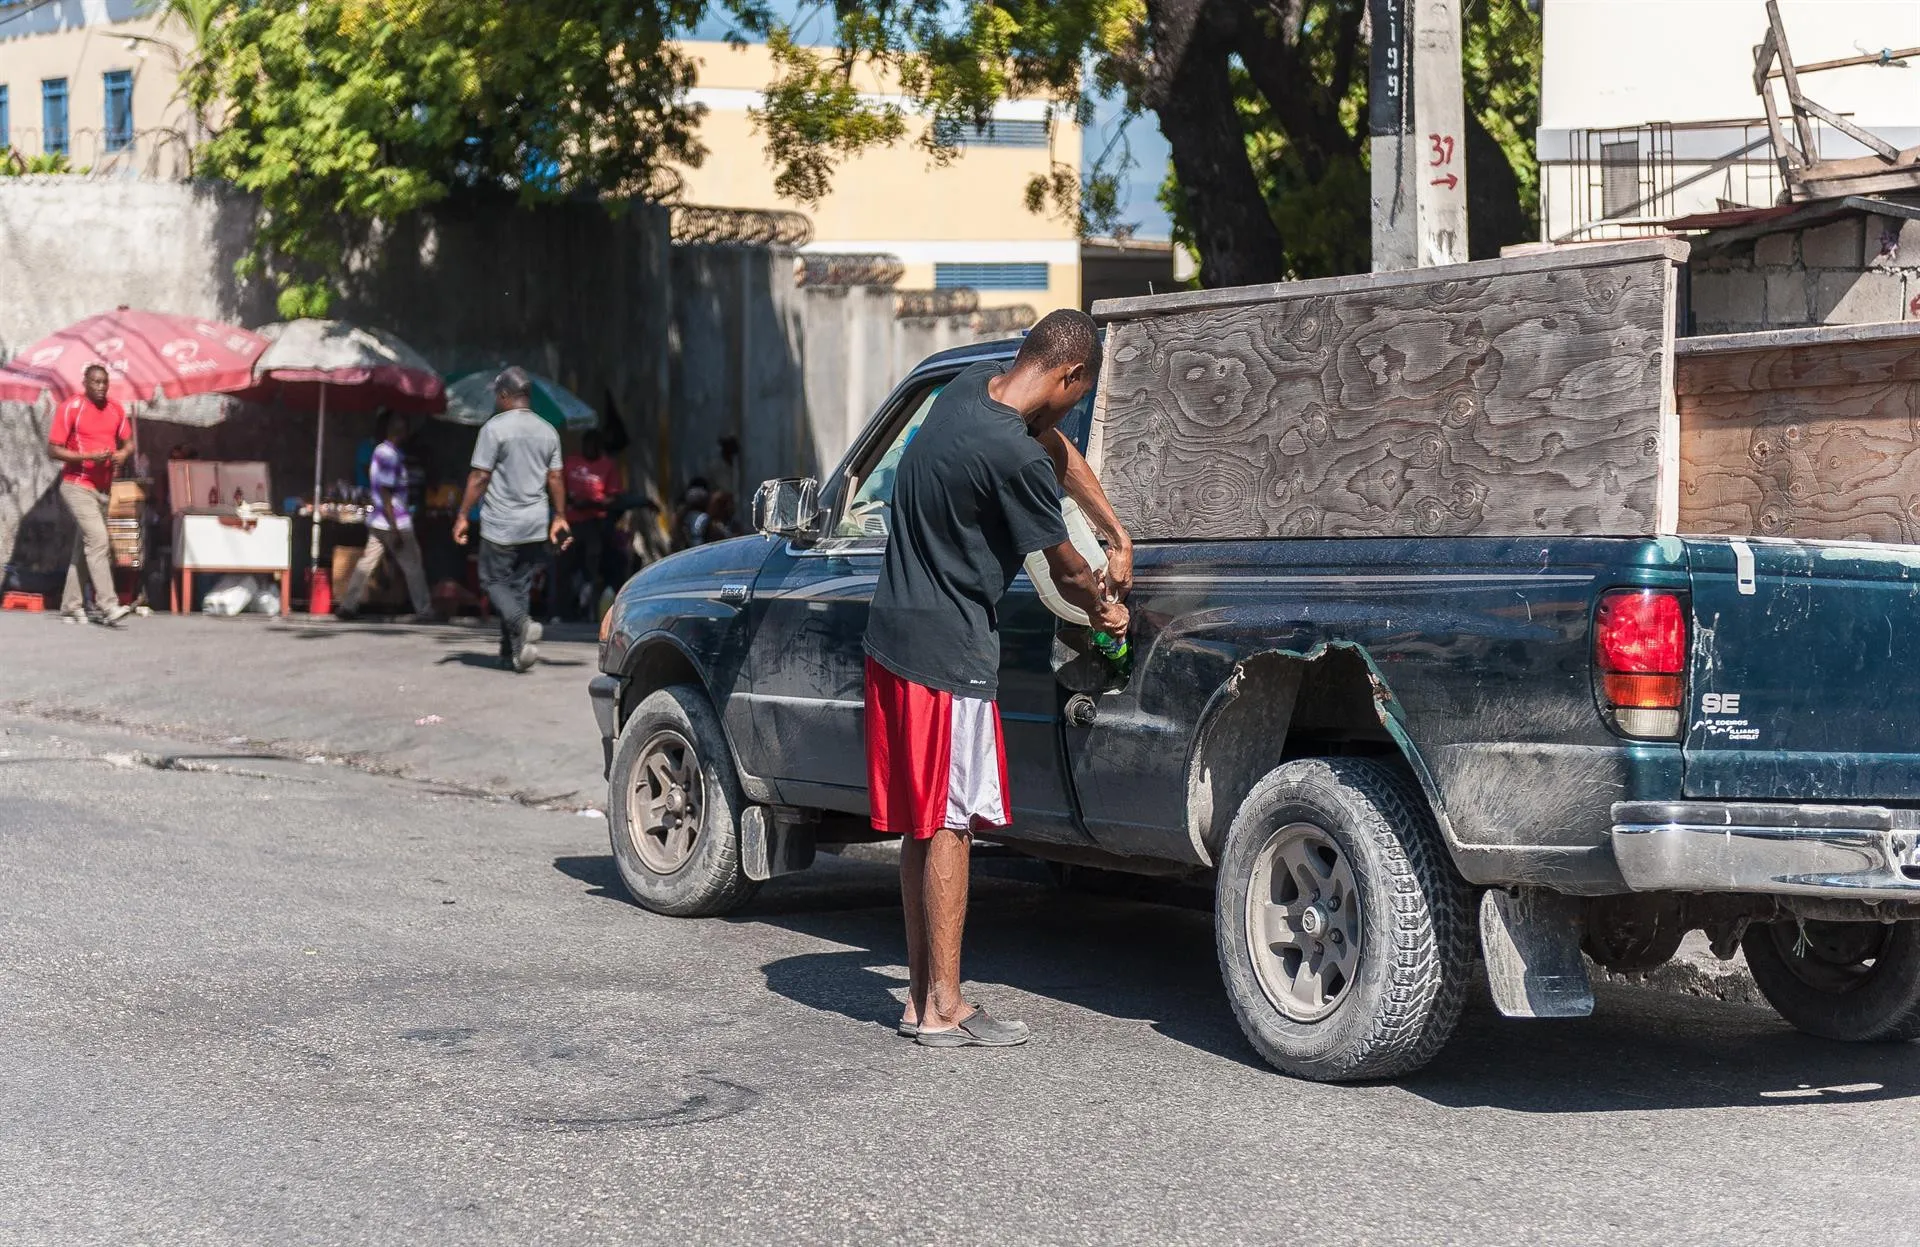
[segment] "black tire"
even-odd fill
[[[1741,942],[1749,967],[1761,994],[1788,1023],[1806,1034],[1849,1042],[1896,1042],[1920,1039],[1920,922],[1906,921],[1892,924],[1819,922],[1805,921],[1805,942],[1798,921],[1750,925]]]
[[[648,695],[629,717],[616,744],[611,772],[607,813],[613,857],[625,887],[637,903],[658,913],[683,917],[713,916],[733,911],[750,899],[758,887],[741,871],[739,824],[746,805],[722,728],[702,688],[676,684]],[[682,852],[659,835],[649,841],[645,800],[630,800],[642,784],[653,782],[642,761],[683,757],[691,753],[693,770],[679,769],[689,782],[675,787],[696,817],[681,820],[691,828],[691,844]]]
[[[1219,861],[1215,906],[1216,946],[1229,999],[1245,1035],[1266,1060],[1285,1073],[1317,1081],[1338,1082],[1401,1076],[1423,1067],[1444,1046],[1458,1023],[1474,963],[1475,941],[1471,893],[1454,871],[1430,809],[1411,776],[1372,759],[1324,758],[1292,761],[1271,772],[1252,789],[1236,814]],[[1302,837],[1324,864],[1331,848],[1344,858],[1344,885],[1358,902],[1335,916],[1355,932],[1344,940],[1353,971],[1340,979],[1339,997],[1324,1016],[1302,1020],[1296,998],[1290,1015],[1261,977],[1285,973],[1278,954],[1256,967],[1249,893],[1259,879],[1263,892],[1283,886],[1261,867]],[[1311,905],[1339,907],[1339,886],[1328,885],[1333,899]],[[1304,891],[1291,904],[1306,905]]]

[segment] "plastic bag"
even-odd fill
[[[218,616],[236,616],[247,610],[252,603],[257,592],[257,584],[252,576],[225,576],[220,578],[206,594],[201,608],[203,613]]]

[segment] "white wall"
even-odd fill
[[[1764,0],[1544,0],[1542,129],[1613,127],[1656,121],[1683,122],[1759,117],[1763,108],[1752,87],[1752,51],[1768,29]],[[1781,0],[1782,17],[1795,62],[1801,64],[1920,44],[1920,4],[1912,0]],[[1920,126],[1920,62],[1905,68],[1859,67],[1827,71],[1804,77],[1802,90],[1826,106],[1871,128]]]

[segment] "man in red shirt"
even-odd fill
[[[566,515],[576,541],[572,583],[573,605],[582,608],[583,617],[592,620],[601,589],[616,573],[609,573],[610,556],[616,554],[619,544],[610,504],[624,492],[623,474],[617,461],[606,454],[600,433],[592,430],[583,436],[579,453],[565,457],[563,471],[568,505]]]
[[[84,370],[84,394],[67,399],[56,410],[49,439],[49,457],[64,464],[59,488],[62,500],[73,517],[77,530],[62,600],[62,614],[71,623],[85,620],[82,573],[92,582],[97,606],[106,624],[113,624],[130,614],[130,608],[121,604],[113,582],[107,520],[110,489],[116,468],[125,464],[132,451],[132,426],[121,404],[108,398],[109,375],[105,367],[96,363]]]

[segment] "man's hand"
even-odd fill
[[[1104,578],[1108,589],[1115,598],[1124,599],[1130,594],[1133,575],[1133,548],[1131,542],[1122,531],[1122,540],[1109,546],[1107,550],[1108,561]]]
[[[469,533],[469,520],[464,511],[456,517],[453,525],[452,536],[455,543],[463,546],[467,544]]]
[[[556,516],[551,523],[549,533],[549,541],[563,551],[569,548],[572,543],[571,527],[563,517]]]
[[[1116,600],[1105,600],[1089,616],[1093,627],[1114,636],[1126,636],[1130,623],[1130,614],[1127,608]]]

